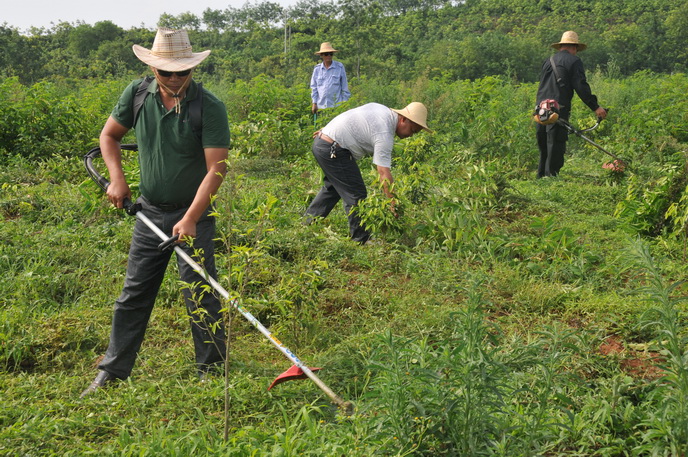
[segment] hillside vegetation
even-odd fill
[[[685,44],[688,40],[688,6],[684,0],[579,0],[574,2],[561,0],[373,0],[300,0],[288,8],[272,2],[248,2],[241,8],[188,12],[175,16],[162,13],[157,25],[189,29],[194,50],[210,49],[214,52],[200,67],[208,77],[214,76],[224,81],[247,80],[262,74],[283,79],[288,86],[307,84],[321,42],[328,41],[339,51],[336,58],[345,64],[350,77],[386,80],[413,80],[419,77],[459,79],[474,79],[492,75],[504,75],[519,81],[531,82],[536,79],[540,64],[549,52],[547,44],[557,42],[565,30],[575,30],[589,47],[584,61],[588,69],[603,68],[619,76],[629,76],[640,70],[668,73],[686,70],[688,58]],[[84,79],[138,74],[143,68],[130,50],[133,43],[150,47],[155,34],[144,28],[123,29],[109,20],[93,24],[60,22],[49,28],[18,30],[10,24],[0,24],[0,76],[18,76],[23,83],[33,83],[48,77]]]
[[[190,331],[175,268],[170,265],[132,378],[81,401],[78,396],[95,375],[97,361],[107,347],[112,307],[123,281],[133,219],[112,208],[86,174],[81,159],[92,146],[119,93],[142,68],[137,64],[119,74],[92,79],[89,66],[73,66],[62,75],[18,75],[9,65],[0,86],[0,386],[0,455],[65,456],[344,456],[537,456],[684,456],[688,451],[688,362],[685,306],[688,119],[688,77],[680,71],[686,60],[658,58],[665,67],[652,67],[656,53],[646,53],[637,68],[623,69],[598,50],[623,48],[602,39],[621,28],[646,31],[643,12],[655,7],[655,31],[676,22],[686,7],[672,2],[580,2],[575,14],[570,3],[466,2],[456,5],[408,5],[377,2],[380,14],[369,30],[386,35],[417,20],[429,37],[475,26],[470,42],[502,36],[532,41],[524,58],[535,73],[517,77],[484,52],[474,76],[452,69],[435,74],[415,66],[430,53],[383,60],[394,71],[364,72],[352,78],[352,99],[329,115],[372,101],[399,108],[416,99],[428,105],[433,134],[423,133],[396,143],[393,167],[401,217],[391,218],[369,159],[360,164],[370,192],[361,210],[378,243],[361,247],[348,240],[346,218],[339,208],[321,223],[304,227],[301,216],[320,186],[320,172],[310,152],[313,118],[308,111],[307,60],[290,64],[301,80],[253,68],[238,76],[227,72],[230,56],[199,71],[198,77],[227,104],[233,140],[228,176],[217,198],[219,281],[288,347],[313,368],[331,389],[357,406],[352,416],[343,416],[311,381],[302,379],[266,389],[291,364],[237,312],[227,312],[230,340],[229,374],[200,383],[194,369]],[[582,33],[592,47],[582,55],[592,87],[611,116],[586,135],[629,163],[623,174],[602,168],[612,158],[573,135],[560,177],[535,180],[538,155],[531,114],[538,65],[562,31],[543,28],[545,9],[568,14],[585,31],[609,23],[606,33]],[[206,20],[194,37],[247,37],[264,30],[267,43],[278,43],[277,27],[247,21],[246,30],[224,22],[211,29]],[[1,36],[23,43],[71,35],[79,26],[26,36],[13,32]],[[329,28],[302,31],[303,55],[315,48]],[[589,110],[576,100],[571,121],[580,128],[596,123]],[[313,25],[346,20],[346,1],[329,20],[313,15]],[[136,155],[126,155],[126,170],[136,192]],[[619,21],[589,18],[613,6]],[[445,64],[456,66],[467,60],[444,53]],[[257,53],[261,48],[245,43],[230,49]],[[111,46],[128,55],[131,47],[115,40]],[[467,45],[462,41],[444,45],[453,52]],[[153,31],[131,31],[141,37],[152,40]],[[648,45],[646,40],[629,40],[626,47]],[[501,15],[519,4],[521,15]],[[69,47],[57,47],[70,65]],[[299,42],[294,24],[291,50]]]

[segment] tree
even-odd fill
[[[80,58],[84,58],[88,57],[90,53],[98,48],[103,42],[114,41],[121,37],[123,30],[111,21],[100,21],[93,26],[83,23],[74,28],[68,35],[69,48]]]
[[[158,27],[165,27],[174,29],[199,30],[201,25],[201,19],[197,16],[190,12],[179,13],[178,17],[165,13],[163,13],[160,17],[157,24]]]
[[[206,26],[210,30],[215,31],[219,31],[223,30],[227,27],[228,23],[228,19],[226,11],[217,10],[213,10],[208,7],[203,13],[202,21]]]
[[[13,74],[14,60],[18,54],[18,51],[21,46],[23,39],[16,28],[11,27],[5,23],[0,26],[0,67],[7,77],[8,76]]]
[[[669,12],[665,22],[666,32],[666,40],[663,47],[662,54],[668,56],[669,67],[665,70],[670,71],[676,70],[681,71],[686,71],[688,64],[688,49],[685,44],[688,43],[688,2],[683,4]]]

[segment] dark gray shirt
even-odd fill
[[[599,106],[596,96],[592,94],[590,86],[587,82],[582,60],[563,49],[552,56],[562,81],[558,85],[549,58],[544,61],[540,75],[540,82],[537,95],[537,106],[542,100],[555,99],[560,103],[560,116],[565,119],[569,118],[574,91],[591,110],[596,110]]]

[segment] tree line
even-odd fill
[[[501,75],[519,82],[531,82],[536,79],[541,62],[551,51],[549,44],[558,41],[564,30],[575,30],[589,46],[584,55],[586,68],[600,68],[613,77],[627,76],[641,70],[663,73],[685,72],[688,60],[688,3],[683,0],[504,0],[301,0],[289,8],[267,1],[221,10],[206,9],[200,16],[189,12],[177,15],[161,14],[157,25],[189,29],[195,50],[213,49],[211,56],[203,65],[204,75],[230,81],[250,79],[261,74],[281,79],[286,84],[303,84],[317,60],[313,54],[322,41],[330,41],[340,52],[336,57],[346,65],[350,78],[378,78],[382,80],[409,81],[424,77],[451,81]],[[0,25],[0,76],[16,76],[25,85],[48,78],[118,78],[143,72],[141,65],[131,51],[131,44],[152,45],[154,30],[138,28],[123,29],[109,20],[93,24],[61,22],[48,28],[33,28],[23,32],[7,23]]]

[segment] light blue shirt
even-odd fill
[[[349,100],[351,95],[348,88],[348,84],[344,65],[340,62],[333,60],[329,68],[326,68],[322,62],[315,66],[310,82],[312,103],[316,103],[319,109],[334,107],[339,103]]]

